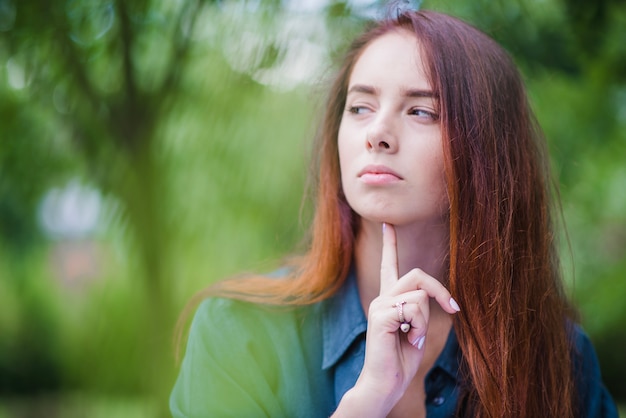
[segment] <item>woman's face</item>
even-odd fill
[[[412,33],[404,30],[388,33],[374,40],[362,53],[355,65],[349,81],[346,105],[338,135],[338,146],[343,190],[350,206],[362,219],[376,222],[386,222],[399,226],[421,223],[440,222],[448,207],[445,184],[441,129],[438,112],[438,102],[426,78],[417,39]]]

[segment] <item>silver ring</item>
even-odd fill
[[[405,301],[400,301],[402,302],[398,302],[393,305],[397,310],[398,314],[398,319],[400,323],[400,328],[403,333],[407,333],[410,329],[411,327],[409,323],[407,323],[404,316],[403,307],[407,302]]]
[[[407,303],[406,301],[402,301],[394,304],[393,306],[397,308],[398,315],[398,319],[400,323],[406,323],[403,311],[403,305]]]

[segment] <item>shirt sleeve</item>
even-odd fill
[[[575,378],[577,384],[580,401],[579,405],[581,409],[579,417],[598,418],[618,418],[618,414],[616,406],[611,396],[603,383],[598,359],[592,344],[587,335],[578,327],[576,327],[576,350],[574,362]]]
[[[257,348],[264,345],[257,340],[265,338],[261,333],[250,332],[254,327],[254,319],[245,315],[244,304],[224,299],[207,299],[199,306],[191,325],[185,356],[176,382],[170,397],[170,409],[174,418],[190,417],[276,417],[285,416],[272,390],[276,386],[275,375],[272,371],[271,353],[264,353]]]

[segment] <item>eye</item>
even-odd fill
[[[363,114],[369,112],[369,110],[367,107],[363,106],[349,106],[346,110],[350,113],[358,115]]]
[[[408,111],[409,115],[415,116],[421,120],[423,120],[435,122],[439,120],[439,116],[437,113],[421,108],[412,108]]]

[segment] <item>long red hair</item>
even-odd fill
[[[530,108],[520,74],[507,53],[493,40],[475,28],[453,17],[429,11],[406,11],[393,18],[378,22],[352,44],[329,91],[324,117],[316,141],[316,203],[309,250],[306,254],[294,260],[287,276],[282,279],[251,277],[221,282],[198,294],[190,303],[190,310],[200,300],[210,295],[236,298],[252,302],[285,305],[311,304],[329,297],[341,286],[350,269],[356,232],[356,216],[347,203],[341,188],[337,136],[344,108],[350,74],[361,53],[373,40],[390,31],[404,29],[415,33],[427,68],[430,83],[439,100],[449,201],[449,289],[463,309],[454,318],[454,326],[463,355],[462,366],[463,383],[458,414],[475,417],[574,416],[574,392],[568,319],[574,312],[564,293],[552,224],[551,183],[544,139]]]

